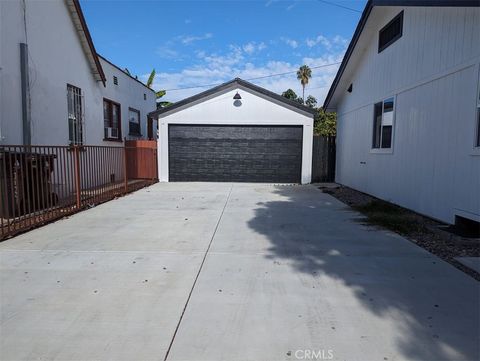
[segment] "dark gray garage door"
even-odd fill
[[[299,183],[301,178],[302,145],[303,133],[302,126],[259,126],[169,125],[169,181],[214,181],[255,182]]]

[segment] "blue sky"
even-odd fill
[[[333,6],[319,0],[167,1],[104,1],[80,0],[97,51],[122,68],[127,67],[132,74],[138,75],[144,81],[153,67],[158,73],[153,88],[166,90],[209,84],[223,83],[237,76],[246,79],[293,71],[304,63],[311,67],[340,62],[358,21],[361,13],[345,9],[341,5],[362,11],[366,0],[327,0],[341,6]],[[305,93],[315,95],[321,104],[339,65],[313,69],[313,76]],[[251,81],[279,93],[291,87],[301,96],[301,87],[294,73]],[[176,101],[199,92],[207,88],[197,88],[175,91],[168,91],[165,100]]]

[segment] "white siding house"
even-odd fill
[[[146,137],[146,115],[155,108],[155,95],[153,91],[106,60],[97,55],[80,7],[78,0],[66,0],[38,1],[27,0],[23,1],[0,1],[0,144],[68,145],[74,143],[80,143],[92,145],[117,145],[121,142],[104,141],[104,98],[120,104],[121,126],[116,134],[119,141],[129,136],[129,107],[139,112],[141,136]],[[118,85],[113,84],[114,75],[118,80]]]
[[[480,1],[416,1],[382,0],[368,2],[353,38],[324,104],[324,108],[336,111],[338,117],[336,175],[337,182],[448,223],[454,223],[457,216],[480,222],[480,142],[479,137],[480,115]]]

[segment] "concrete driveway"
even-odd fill
[[[9,360],[243,360],[273,361],[306,359],[365,360],[479,360],[479,283],[446,263],[397,235],[361,225],[356,220],[359,216],[337,200],[311,186],[281,186],[240,184],[173,183],[159,184],[0,243],[0,285],[1,289],[0,360]]]

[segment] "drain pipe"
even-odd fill
[[[23,138],[23,145],[31,145],[31,125],[30,92],[29,78],[28,57],[28,45],[25,43],[20,43],[20,59],[21,81],[22,110]]]

